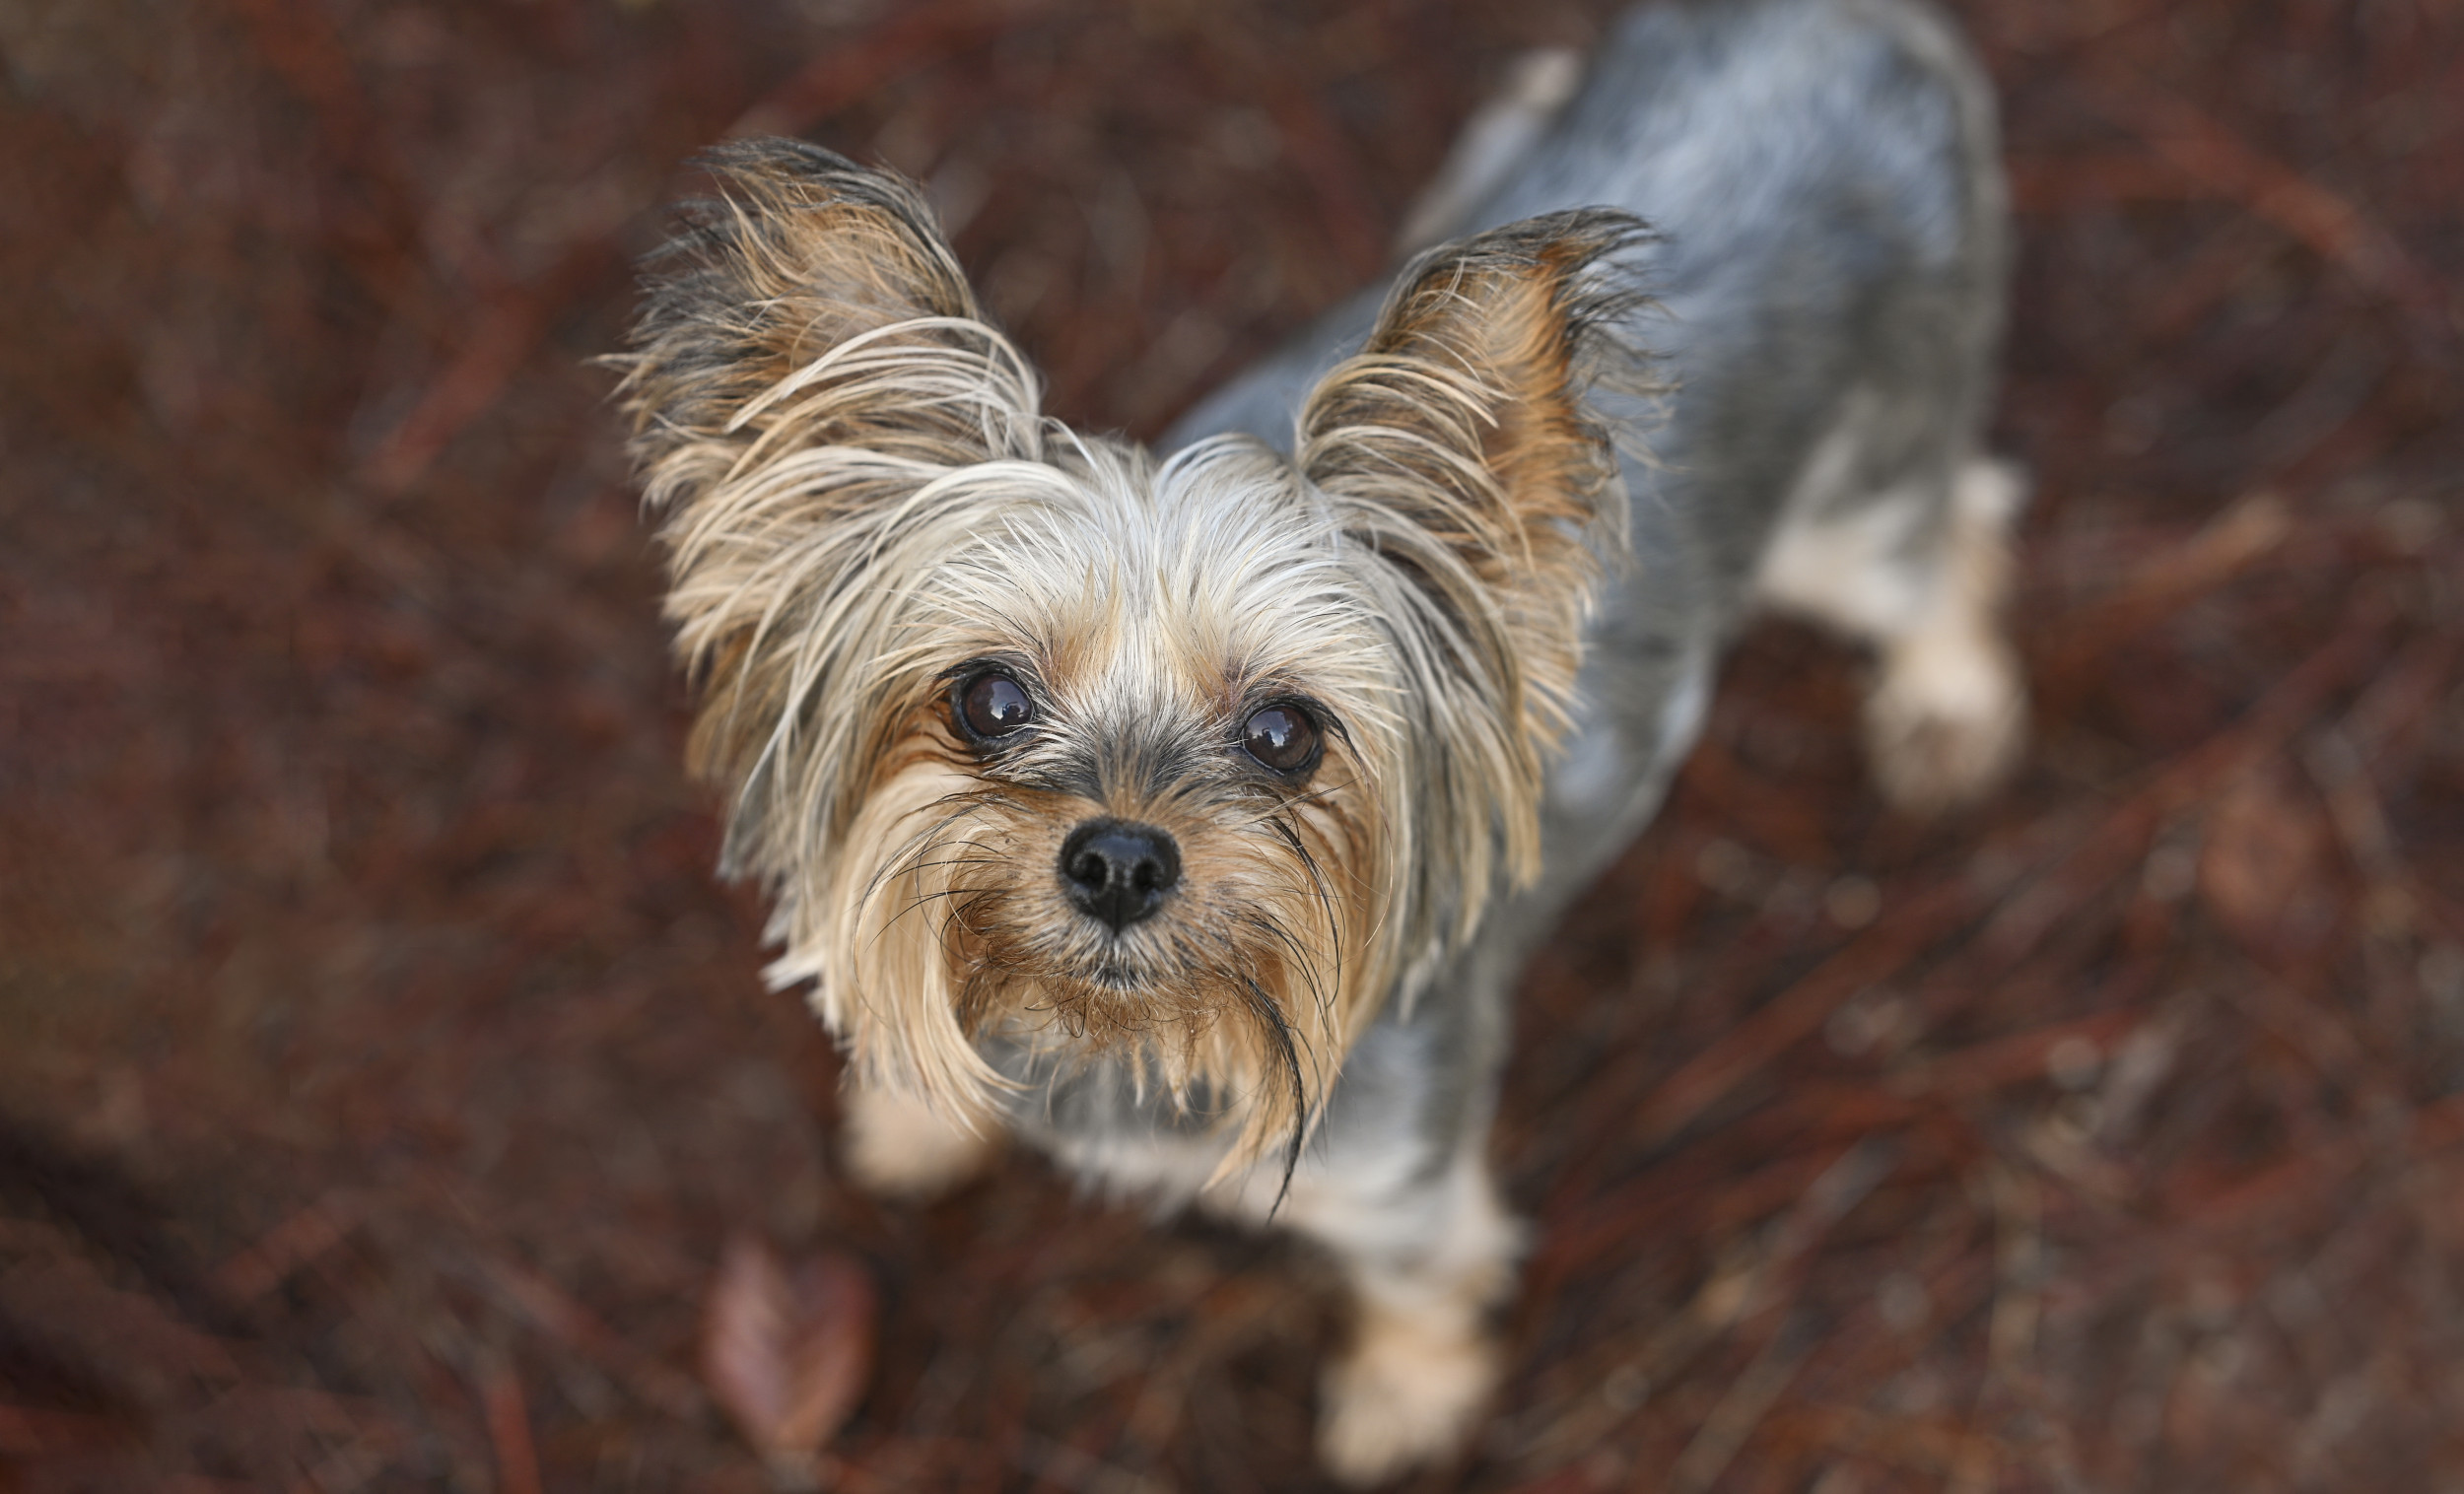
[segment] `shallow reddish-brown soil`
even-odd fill
[[[1032,1159],[929,1209],[877,1207],[840,1182],[830,1151],[838,1063],[794,997],[760,985],[757,908],[715,883],[712,802],[679,773],[681,709],[601,371],[689,153],[734,128],[796,132],[929,177],[991,306],[1049,371],[1057,414],[1144,434],[1383,261],[1386,236],[1512,50],[1591,34],[1599,4],[1196,0],[548,0],[459,7],[370,0],[23,1],[0,10],[0,1489],[764,1489],[773,1475],[723,1409],[831,1352],[858,1403],[809,1383],[779,1472],[850,1489],[1278,1490],[1306,1487],[1315,1366],[1342,1329],[1324,1267],[1296,1249],[1089,1204]],[[1777,626],[1749,639],[1668,811],[1528,976],[1498,1155],[1535,1235],[1498,1416],[1439,1490],[2439,1490],[2464,1481],[2464,12],[2431,0],[1973,0],[1959,7],[2002,86],[2024,247],[1999,440],[2035,469],[2017,614],[2037,722],[2026,771],[1983,811],[1924,828],[1882,814],[1855,759],[1853,656]],[[705,1372],[703,1316],[726,1281],[729,1369]]]

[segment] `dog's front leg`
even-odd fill
[[[1355,1314],[1351,1342],[1325,1375],[1319,1440],[1320,1456],[1328,1470],[1351,1484],[1374,1484],[1457,1451],[1477,1426],[1499,1374],[1501,1355],[1487,1317],[1510,1289],[1520,1233],[1501,1206],[1485,1161],[1472,1147],[1432,1176],[1409,1179],[1392,1191],[1356,1197],[1332,1188],[1295,1191],[1292,1224],[1335,1250],[1351,1289]]]
[[[998,1134],[971,1129],[917,1097],[856,1081],[845,1091],[846,1126],[842,1155],[845,1167],[859,1186],[876,1196],[924,1201],[947,1192],[979,1174],[1001,1143]]]
[[[1260,1222],[1280,1197],[1273,1221],[1329,1248],[1344,1275],[1353,1311],[1350,1339],[1324,1378],[1318,1451],[1326,1468],[1346,1482],[1368,1486],[1450,1456],[1466,1444],[1480,1424],[1503,1362],[1490,1315],[1510,1296],[1523,1231],[1504,1209],[1486,1155],[1504,1046],[1503,981],[1519,945],[1485,939],[1464,953],[1405,1012],[1390,1008],[1356,1044],[1285,1193],[1280,1167],[1258,1166],[1228,1198],[1234,1212]]]

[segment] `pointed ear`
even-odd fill
[[[633,352],[608,361],[627,372],[619,396],[635,425],[635,449],[653,508],[684,501],[788,430],[796,445],[839,444],[934,461],[1000,456],[1032,435],[1038,397],[1034,377],[983,314],[920,189],[894,172],[864,169],[821,148],[787,139],[731,142],[701,157],[722,195],[679,205],[679,235],[646,261],[644,306],[632,333]]]
[[[692,751],[697,770],[736,792],[728,857],[739,868],[784,865],[787,851],[760,844],[776,796],[854,792],[841,770],[861,756],[858,726],[878,690],[869,652],[885,634],[892,577],[924,547],[948,544],[950,517],[915,503],[938,476],[986,462],[1043,454],[1036,380],[1014,349],[988,323],[921,193],[911,182],[798,142],[755,139],[722,146],[705,158],[720,195],[681,207],[679,235],[646,262],[645,299],[627,353],[608,360],[626,373],[617,397],[634,422],[633,449],[649,508],[661,515],[678,650],[705,686]],[[822,837],[838,817],[833,803],[815,802],[796,833]]]
[[[1422,828],[1456,845],[1429,854],[1454,854],[1474,890],[1498,830],[1509,868],[1526,874],[1535,865],[1541,760],[1564,726],[1599,552],[1622,536],[1625,517],[1615,445],[1586,400],[1604,382],[1634,394],[1649,392],[1641,358],[1621,338],[1641,300],[1617,257],[1649,238],[1638,219],[1601,208],[1536,218],[1424,253],[1405,268],[1363,351],[1325,378],[1302,410],[1298,461],[1309,479],[1344,511],[1346,530],[1384,560],[1412,697],[1432,717],[1415,725],[1443,743],[1437,768],[1461,803]],[[1507,806],[1502,827],[1482,804]]]

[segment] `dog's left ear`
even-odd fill
[[[1403,272],[1362,353],[1331,373],[1302,410],[1297,461],[1313,484],[1339,507],[1347,533],[1383,560],[1387,609],[1410,677],[1404,682],[1409,727],[1436,756],[1422,778],[1438,800],[1421,816],[1422,859],[1459,868],[1475,903],[1497,849],[1511,873],[1527,877],[1538,864],[1537,811],[1545,753],[1564,729],[1599,552],[1622,534],[1625,516],[1615,449],[1586,401],[1597,384],[1643,390],[1642,362],[1622,338],[1641,298],[1617,257],[1649,238],[1638,219],[1594,208],[1528,220],[1424,253]]]

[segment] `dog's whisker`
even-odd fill
[[[932,853],[935,848],[946,843],[941,839],[947,832],[985,807],[976,794],[954,793],[945,795],[923,808],[929,809],[955,803],[959,806],[940,819],[917,831],[888,857],[865,888],[859,901],[868,901],[886,880],[912,873],[912,859]]]
[[[1275,1196],[1266,1211],[1266,1218],[1271,1223],[1289,1195],[1292,1181],[1300,1160],[1308,1123],[1307,1098],[1291,1029],[1278,1006],[1252,981],[1243,976],[1241,983],[1249,997],[1249,1010],[1272,1045],[1272,1051],[1287,1087],[1287,1103],[1291,1113],[1291,1128]]]
[[[1286,844],[1308,879],[1327,923],[1330,949],[1333,953],[1335,985],[1340,985],[1342,947],[1340,920],[1336,916],[1333,897],[1321,873],[1316,855],[1311,851],[1298,828],[1286,820],[1277,820],[1274,827]]]

